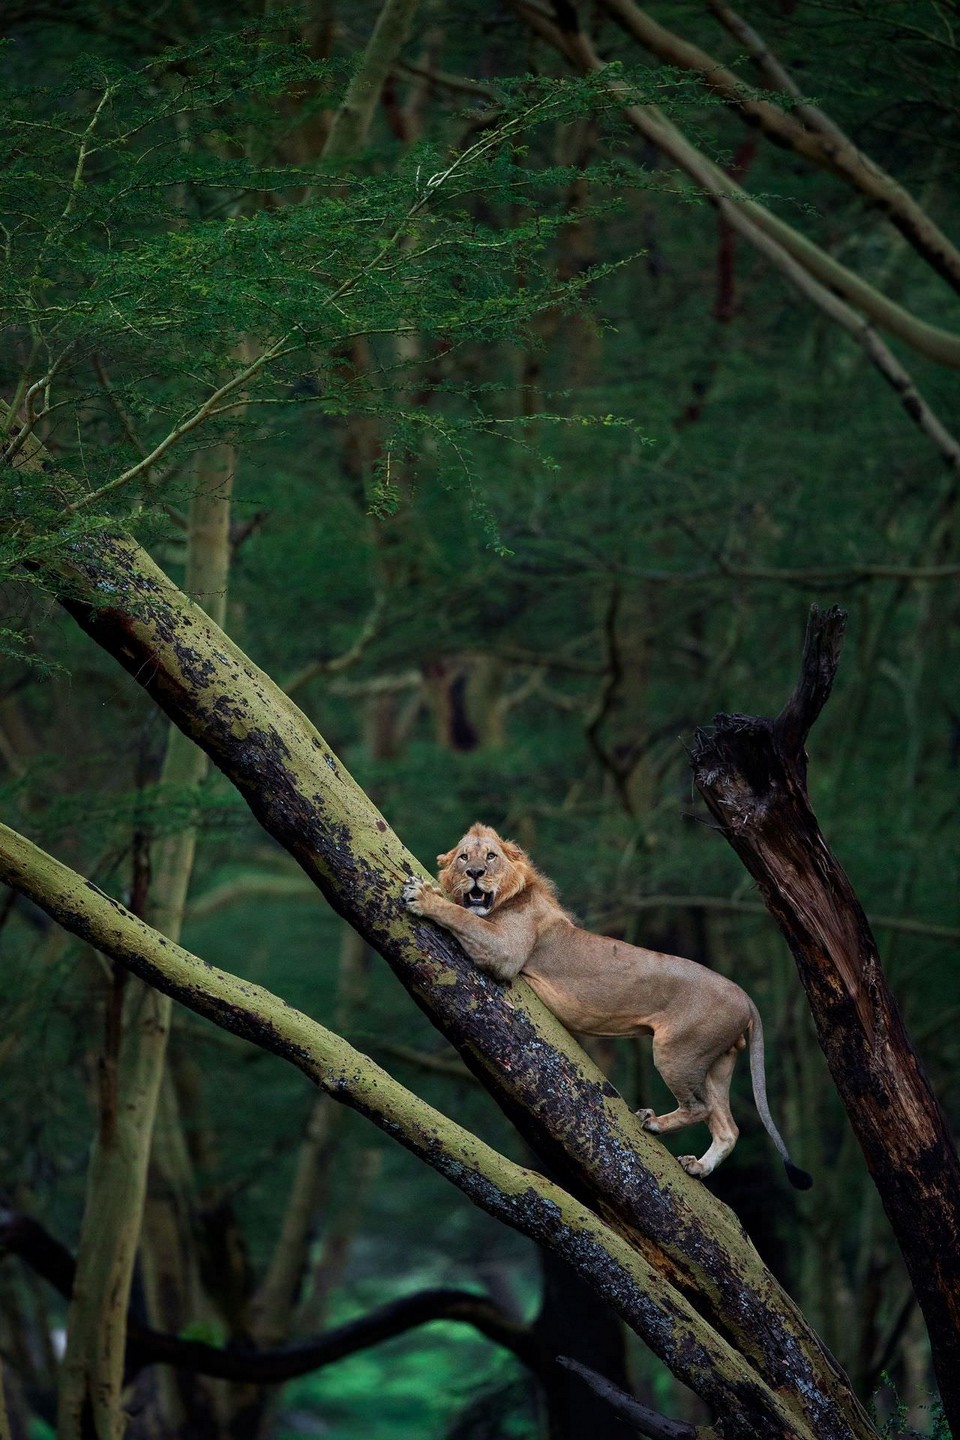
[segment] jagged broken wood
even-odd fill
[[[807,792],[806,739],[830,694],[838,666],[846,616],[837,606],[824,612],[814,605],[810,611],[799,680],[776,719],[740,714],[717,714],[709,728],[697,732],[691,756],[695,782],[725,836],[757,883],[792,952],[809,1000],[823,1051],[905,1260],[927,1326],[943,1404],[954,1434],[960,1434],[960,1162],[944,1117],[886,979],[869,923],[849,880],[819,829]]]

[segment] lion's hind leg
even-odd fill
[[[736,1045],[714,1061],[707,1073],[705,1083],[707,1107],[706,1121],[711,1135],[711,1145],[699,1159],[693,1156],[678,1156],[679,1162],[688,1173],[699,1178],[707,1177],[733,1149],[739,1133],[730,1108],[729,1091],[737,1053]]]
[[[705,1122],[710,1130],[711,1144],[701,1157],[687,1155],[678,1157],[678,1161],[688,1173],[699,1178],[707,1177],[734,1148],[739,1132],[730,1110],[729,1090],[737,1053],[737,1044],[711,1060],[698,1056],[681,1042],[665,1043],[657,1037],[654,1042],[654,1062],[662,1078],[677,1100],[677,1109],[659,1117],[649,1109],[638,1112],[643,1128],[660,1135],[671,1133],[691,1124]]]
[[[671,1133],[688,1125],[706,1120],[708,1112],[706,1068],[690,1063],[689,1055],[684,1053],[680,1046],[667,1044],[659,1036],[654,1038],[653,1057],[655,1066],[667,1086],[677,1101],[677,1109],[658,1117],[652,1109],[639,1110],[637,1114],[644,1129],[656,1134]]]

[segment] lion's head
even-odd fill
[[[533,884],[550,886],[534,868],[523,850],[512,841],[503,839],[490,827],[477,823],[472,826],[456,847],[437,857],[440,886],[454,901],[482,917],[487,915]]]

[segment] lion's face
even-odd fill
[[[503,840],[491,827],[475,824],[454,849],[437,857],[440,885],[453,900],[481,917],[489,915],[493,910],[520,892],[527,885],[529,864],[523,851],[511,841]]]

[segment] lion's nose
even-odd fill
[[[485,867],[477,867],[475,868],[467,868],[466,872],[469,877],[477,881],[485,872]]]

